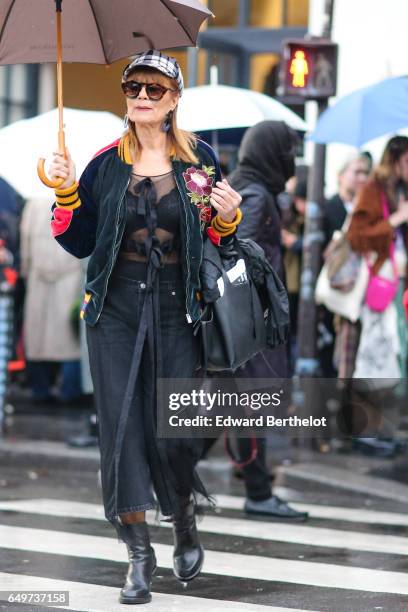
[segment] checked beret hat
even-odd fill
[[[157,50],[153,49],[142,53],[136,56],[131,63],[126,66],[123,72],[123,78],[127,79],[129,75],[139,67],[145,66],[148,67],[153,68],[176,81],[180,95],[182,94],[184,87],[183,78],[180,67],[176,59],[166,55]]]

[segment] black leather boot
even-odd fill
[[[147,522],[136,523],[119,525],[117,528],[118,534],[126,544],[128,552],[129,562],[129,566],[125,584],[120,593],[119,603],[130,604],[143,604],[151,601],[150,586],[152,577],[157,565],[154,551],[150,544]]]
[[[204,559],[204,550],[199,541],[195,520],[194,505],[194,501],[189,501],[181,510],[175,513],[173,519],[174,551],[173,555],[174,571],[175,576],[181,581],[188,582],[197,576],[201,570]]]

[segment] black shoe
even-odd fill
[[[286,502],[275,495],[272,495],[271,497],[265,500],[259,501],[252,500],[247,498],[245,502],[244,509],[246,513],[266,515],[272,518],[295,521],[305,521],[309,516],[307,512],[300,512],[289,506]]]
[[[67,439],[67,445],[70,447],[79,448],[83,448],[94,447],[98,446],[98,437],[87,434],[83,434],[81,435],[75,436]]]
[[[129,562],[129,566],[125,584],[120,593],[119,602],[125,604],[143,604],[151,601],[150,586],[153,574],[156,569],[157,565],[155,554],[150,542],[148,527],[146,522],[126,524],[117,526],[118,535],[126,544],[128,552]]]
[[[372,437],[373,438],[357,438],[353,439],[353,448],[358,451],[370,456],[393,458],[401,451],[399,444],[395,440],[389,439],[391,440],[380,439]]]
[[[183,506],[181,510],[175,513],[173,517],[173,521],[174,551],[173,556],[174,574],[180,581],[185,582],[191,581],[200,573],[204,560],[204,550],[199,541],[195,518],[195,513],[194,502],[190,501],[187,505]]]

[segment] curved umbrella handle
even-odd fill
[[[57,189],[63,184],[64,180],[63,178],[54,179],[54,180],[48,178],[45,172],[45,158],[39,158],[37,165],[37,170],[38,176],[44,185],[50,188]]]
[[[65,178],[60,178],[52,179],[48,178],[45,171],[45,158],[39,158],[37,165],[37,173],[42,183],[46,186],[50,188],[56,189],[60,187],[64,182]],[[60,121],[60,128],[58,132],[58,149],[66,158],[65,135],[63,128],[62,115],[62,111],[61,109],[59,123]]]

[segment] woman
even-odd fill
[[[243,221],[239,228],[239,236],[243,238],[250,238],[258,242],[262,246],[269,261],[281,278],[284,276],[281,243],[281,221],[276,199],[278,195],[284,191],[287,180],[295,175],[295,157],[297,134],[282,121],[262,121],[246,131],[240,147],[238,158],[239,163],[236,169],[230,176],[230,184],[241,193],[243,199],[242,203]]]
[[[24,345],[30,384],[34,401],[40,403],[55,403],[57,398],[50,393],[57,365],[61,379],[58,400],[63,403],[72,403],[78,401],[82,393],[80,369],[80,345],[72,323],[72,307],[80,300],[82,279],[81,263],[62,250],[52,237],[49,230],[49,211],[50,197],[46,198],[41,197],[28,200],[24,206],[20,228],[21,277],[26,280],[26,291],[24,307]],[[57,310],[58,314],[59,334],[55,333],[54,314]]]
[[[398,358],[401,377],[405,377],[406,367],[406,328],[403,314],[402,301],[403,289],[408,283],[407,251],[408,245],[408,200],[408,138],[404,136],[395,136],[387,143],[380,164],[375,170],[373,175],[360,192],[355,209],[352,216],[348,234],[353,249],[368,256],[373,261],[371,274],[387,274],[387,266],[392,258],[395,263],[395,271],[388,265],[391,276],[398,275],[400,287],[392,303],[397,307],[400,353]],[[364,324],[359,344],[364,340]]]
[[[338,174],[338,192],[325,205],[325,228],[326,238],[328,245],[332,241],[334,232],[342,230],[347,218],[348,224],[362,188],[367,182],[371,170],[369,160],[363,152],[345,161]],[[350,379],[353,373],[360,330],[360,322],[352,322],[345,318],[330,312],[321,306],[322,318],[330,334],[335,337],[334,344],[328,344],[322,353],[322,373],[327,377],[335,376],[341,379]]]
[[[286,182],[295,174],[295,151],[297,139],[296,133],[282,121],[263,121],[247,130],[241,144],[238,157],[239,162],[237,168],[229,177],[231,185],[241,193],[243,218],[238,231],[239,237],[255,240],[264,250],[268,260],[283,281],[284,272],[281,237],[281,219],[277,199],[278,194],[284,191]],[[278,349],[266,351],[249,362],[245,367],[246,375],[250,377],[287,377],[287,349],[282,347]]]
[[[291,341],[290,346],[290,374],[293,375],[297,356],[297,326],[301,270],[303,245],[304,223],[306,207],[307,189],[307,182],[306,178],[296,178],[296,182],[293,193],[292,200],[288,209],[282,211],[282,229],[281,236],[283,248],[283,258],[285,273],[287,291],[289,300]]]
[[[153,488],[162,513],[173,518],[174,542],[174,573],[182,581],[192,580],[200,571],[203,561],[203,550],[198,540],[194,517],[193,491],[207,494],[195,471],[195,465],[201,450],[195,440],[165,440],[156,437],[156,378],[188,378],[193,376],[198,362],[198,348],[192,325],[200,316],[199,273],[204,238],[209,237],[217,246],[231,240],[241,216],[239,194],[221,179],[218,162],[211,148],[177,127],[177,105],[183,90],[182,75],[177,61],[155,50],[138,55],[123,71],[122,88],[126,97],[128,129],[122,138],[97,154],[84,171],[78,188],[71,159],[55,154],[51,175],[66,179],[58,192],[52,230],[60,244],[77,257],[90,256],[83,314],[87,327],[91,367],[99,419],[102,481],[105,513],[127,545],[130,563],[126,583],[119,598],[122,603],[144,603],[150,600],[150,582],[156,563],[145,520],[145,511],[154,507]]]
[[[255,240],[264,250],[268,260],[283,281],[284,273],[281,240],[281,222],[280,213],[277,203],[277,195],[284,191],[286,182],[295,174],[295,154],[297,138],[296,133],[282,121],[263,121],[247,130],[240,146],[238,157],[239,162],[237,168],[230,176],[230,184],[241,193],[243,218],[238,231],[239,237]],[[266,439],[257,437],[257,454],[254,460],[248,461],[252,452],[252,439],[238,437],[237,441],[241,462],[245,463],[243,473],[247,496],[244,507],[246,513],[267,515],[278,519],[305,520],[308,515],[292,508],[284,501],[272,493],[270,474],[266,463]],[[288,374],[287,347],[283,346],[272,350],[266,350],[254,357],[239,370],[239,378],[286,378]]]
[[[407,355],[407,329],[404,313],[402,296],[408,280],[407,254],[408,244],[408,138],[403,136],[395,136],[387,143],[380,164],[361,191],[351,219],[348,235],[353,249],[367,256],[373,275],[387,276],[399,287],[389,305],[381,312],[371,309],[369,299],[363,309],[361,319],[361,332],[355,361],[354,378],[373,379],[373,389],[386,388],[393,379],[406,377]],[[368,418],[368,431],[375,431],[377,419],[372,416]],[[380,434],[389,436],[390,432],[382,424]]]

